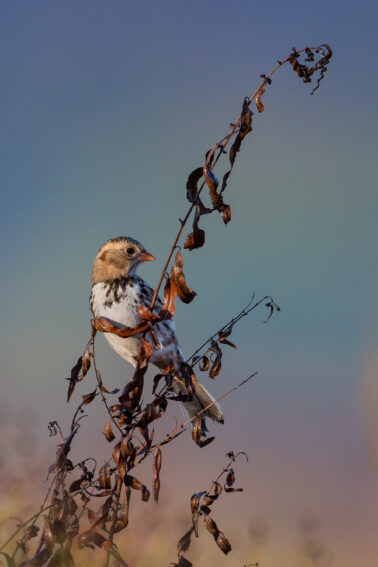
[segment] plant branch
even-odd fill
[[[194,202],[189,208],[183,220],[180,220],[180,226],[177,232],[161,273],[158,283],[156,287],[151,301],[150,308],[152,310],[154,306],[162,283],[170,261],[182,232],[192,211],[195,207]],[[231,124],[231,129],[228,135],[223,139],[217,154],[210,168],[213,170],[218,161],[221,154],[225,153],[224,150],[231,138],[236,132],[241,122],[242,115],[240,114],[234,123]],[[277,65],[268,73],[255,91],[248,100],[248,105],[250,105],[256,98],[261,89],[266,83],[266,82],[278,69],[291,60],[293,54],[291,54],[282,61],[278,61]],[[299,54],[306,52],[307,49],[316,50],[326,45],[324,43],[320,46],[302,49],[296,52]],[[200,195],[205,185],[205,181],[203,181],[198,192],[198,196]]]
[[[166,436],[162,441],[152,446],[151,449],[153,449],[167,443],[172,439],[178,435],[186,426],[195,420],[210,408],[246,383],[259,373],[256,371],[237,385],[215,400],[209,404],[183,423],[171,433]]]

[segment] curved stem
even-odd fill
[[[180,226],[177,232],[162,271],[151,301],[150,308],[152,310],[154,306],[162,283],[170,261],[178,241],[190,215],[195,205],[192,204],[184,218],[180,223]],[[241,121],[241,113],[233,124],[232,124],[230,132],[225,138],[220,149],[211,166],[212,171],[213,170],[219,158],[229,141],[236,131]],[[282,61],[279,61],[275,67],[265,77],[253,94],[248,100],[250,105],[256,97],[261,87],[265,84],[266,80],[272,76],[276,71],[290,60],[292,55],[291,54]],[[316,50],[325,45],[323,44],[320,46],[307,48],[297,51],[298,54],[305,52],[307,49]],[[198,196],[200,195],[205,185],[204,181],[200,187],[198,192]]]

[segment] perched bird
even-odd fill
[[[90,307],[95,317],[105,317],[111,321],[113,325],[133,327],[142,321],[136,309],[142,304],[149,306],[153,296],[153,290],[136,272],[138,265],[142,262],[156,259],[137,241],[129,237],[123,236],[108,240],[99,250],[94,260],[92,268],[92,286],[90,298]],[[156,348],[152,334],[147,332],[146,338],[152,346],[152,353],[150,361],[162,371],[170,364],[174,365],[175,376],[174,389],[177,394],[187,394],[184,380],[182,376],[182,370],[185,359],[175,334],[175,326],[172,320],[160,321],[154,325],[155,338],[159,344]],[[134,367],[136,367],[142,334],[124,338],[111,333],[104,333],[105,338],[114,351]],[[212,403],[214,399],[201,384],[197,382],[192,400],[182,402],[187,416],[192,417],[199,411]],[[202,430],[206,431],[204,415],[215,421],[223,423],[223,416],[220,406],[216,403],[202,414]],[[157,298],[153,311],[157,315],[162,305],[161,299]]]

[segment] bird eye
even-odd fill
[[[127,254],[131,255],[134,254],[135,250],[133,247],[130,247],[126,249]]]

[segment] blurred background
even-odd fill
[[[244,142],[224,197],[232,210],[232,221],[226,228],[217,213],[200,221],[206,232],[206,247],[183,255],[188,284],[199,294],[191,305],[177,305],[177,334],[187,355],[247,304],[253,290],[258,298],[271,293],[282,312],[263,325],[266,314],[262,308],[241,321],[231,338],[239,347],[225,351],[223,371],[214,381],[202,376],[203,384],[218,396],[257,369],[259,376],[224,401],[225,425],[211,427],[217,440],[204,450],[197,449],[187,433],[163,452],[161,506],[133,501],[134,524],[118,540],[131,566],[164,565],[175,559],[176,542],[190,522],[189,499],[192,493],[205,489],[222,468],[227,450],[246,450],[250,461],[236,464],[237,486],[245,487],[242,494],[228,494],[214,506],[214,516],[235,550],[225,558],[204,530],[187,555],[197,565],[241,566],[258,561],[262,567],[322,565],[375,567],[378,560],[378,489],[377,220],[377,7],[375,2],[226,2],[78,1],[52,2],[2,1],[0,23],[1,113],[0,152],[2,277],[0,283],[1,313],[1,467],[4,497],[0,509],[2,516],[31,513],[44,495],[47,465],[53,461],[57,440],[48,436],[47,423],[56,419],[67,432],[74,408],[95,383],[91,374],[78,386],[69,407],[66,403],[67,377],[89,337],[90,266],[98,248],[110,237],[127,234],[140,240],[159,260],[141,267],[140,274],[153,285],[157,280],[179,221],[187,209],[185,186],[189,171],[203,164],[204,153],[225,134],[240,112],[243,97],[254,92],[260,77],[296,48],[328,42],[335,51],[324,80],[314,96],[288,66],[278,72],[263,98],[265,113],[254,115],[253,131]],[[100,462],[107,449],[101,433],[108,418],[99,400],[91,405],[73,450],[75,458],[97,455]],[[97,358],[106,386],[121,386],[131,375],[130,368],[97,337]],[[174,426],[174,410],[160,427],[163,434]],[[140,475],[149,482],[149,463]]]

